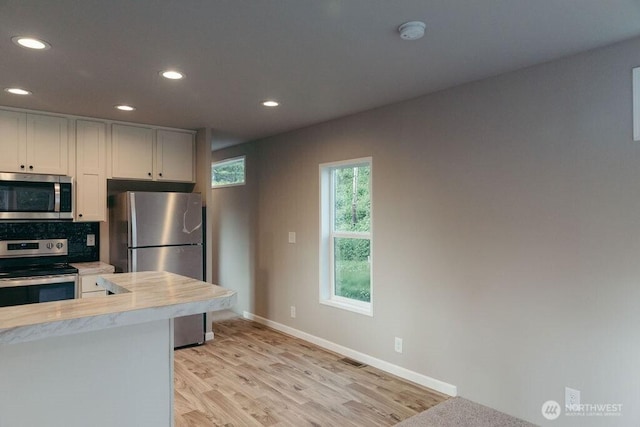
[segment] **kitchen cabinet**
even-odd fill
[[[172,181],[191,182],[195,181],[194,171],[195,149],[195,141],[192,133],[164,130],[157,130],[156,153],[156,179],[160,181]]]
[[[112,274],[115,270],[115,266],[100,261],[72,263],[72,266],[78,269],[79,279],[79,298],[89,298],[106,296],[106,290],[101,286],[97,284],[97,280],[102,274]]]
[[[25,165],[26,149],[26,114],[17,112],[0,110],[0,170],[7,172],[21,172],[20,165]]]
[[[107,185],[106,176],[107,156],[106,139],[106,125],[101,122],[78,120],[76,124],[76,221],[106,221],[106,189]]]
[[[168,130],[156,130],[155,141],[152,128],[116,124],[112,125],[112,178],[160,181],[187,182],[194,182],[195,141],[192,133]]]
[[[106,178],[134,180],[194,183],[195,179],[195,135],[191,131],[133,124],[115,123],[98,119],[65,116],[20,110],[0,109],[0,172],[9,172],[66,175],[74,175],[76,179],[76,221],[106,221]],[[69,126],[75,122],[75,131]]]
[[[174,366],[174,323],[173,318],[206,312],[230,309],[235,303],[238,295],[233,291],[186,277],[164,272],[143,272],[110,275],[100,281],[117,295],[96,299],[90,302],[80,300],[55,303],[32,304],[27,307],[2,307],[3,320],[0,324],[0,416],[2,426],[26,426],[73,427],[89,425],[96,427],[131,426],[173,426]]]
[[[68,151],[69,147],[68,136],[68,118],[33,114],[27,114],[27,148],[26,165],[29,172],[41,174],[47,174],[68,175]]]
[[[0,110],[0,170],[7,172],[19,172],[64,175],[68,174],[68,152],[69,148],[68,133],[68,119],[64,117]]]
[[[98,275],[87,275],[83,276],[80,276],[81,288],[81,298],[86,298],[106,296],[106,290],[101,286],[97,284]]]
[[[112,124],[112,174],[113,178],[144,180],[153,180],[154,176],[154,151],[153,130],[149,128],[125,125]]]

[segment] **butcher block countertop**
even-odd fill
[[[67,335],[195,314],[228,309],[234,305],[237,297],[234,291],[194,279],[166,272],[154,272],[103,274],[97,280],[98,284],[114,294],[103,298],[77,299],[0,308],[0,344],[12,344],[56,336]]]

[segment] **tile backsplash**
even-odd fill
[[[51,222],[32,222],[0,223],[0,240],[41,239],[45,239],[64,238],[68,239],[69,249],[68,253],[70,262],[78,262],[99,261],[99,222],[85,222],[81,223],[69,222]],[[87,246],[87,235],[95,234],[95,246]]]

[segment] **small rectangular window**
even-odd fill
[[[320,165],[321,197],[320,299],[321,303],[365,314],[372,315],[372,251],[372,212],[371,181],[372,177],[371,158],[366,158]]]
[[[241,185],[245,185],[245,157],[243,156],[217,162],[213,162],[211,167],[212,171],[212,180],[211,184],[212,188],[228,186]]]

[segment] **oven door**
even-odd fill
[[[0,307],[55,301],[76,298],[78,294],[78,280],[76,274],[66,274],[68,275],[43,276],[0,279]]]

